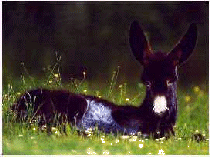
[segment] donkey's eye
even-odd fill
[[[145,81],[146,88],[147,87],[151,87],[151,82],[149,81]]]
[[[173,85],[173,81],[171,80],[166,80],[167,87],[168,86],[169,86]]]

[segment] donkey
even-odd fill
[[[41,89],[31,90],[22,95],[12,107],[13,111],[16,111],[18,119],[27,119],[29,110],[29,108],[33,108],[32,117],[42,117],[39,121],[40,125],[47,124],[49,133],[50,131],[50,127],[53,122],[54,115],[60,115],[61,119],[69,122],[74,125],[80,130],[87,130],[91,128],[93,129],[97,126],[99,130],[101,130],[107,133],[112,132],[114,133],[119,132],[130,135],[135,135],[139,132],[148,137],[150,136],[154,138],[167,137],[171,135],[175,135],[173,128],[176,122],[177,116],[177,78],[178,80],[177,68],[184,63],[191,54],[196,44],[197,36],[197,29],[196,24],[191,24],[187,32],[180,41],[170,53],[164,53],[160,51],[154,52],[153,51],[146,38],[143,31],[140,27],[138,21],[134,21],[131,25],[129,35],[129,40],[131,49],[134,55],[144,68],[142,76],[142,80],[146,87],[146,96],[142,104],[138,107],[130,106],[120,106],[108,101],[97,97],[71,93],[64,90],[51,90]]]

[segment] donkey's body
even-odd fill
[[[130,45],[134,55],[139,62],[145,67],[142,76],[142,80],[146,87],[146,96],[143,102],[139,107],[129,106],[118,106],[108,101],[91,96],[79,95],[60,90],[49,90],[39,89],[30,91],[21,96],[12,109],[16,111],[19,118],[23,118],[27,117],[30,104],[33,109],[32,117],[37,117],[40,115],[45,118],[43,122],[48,124],[53,123],[53,118],[56,114],[60,116],[62,120],[67,120],[77,126],[80,130],[93,128],[97,125],[99,129],[108,132],[121,132],[127,134],[135,134],[139,132],[146,135],[151,135],[154,137],[160,137],[167,136],[171,133],[174,134],[173,127],[175,124],[177,117],[177,81],[178,77],[177,72],[177,67],[185,61],[191,54],[196,43],[197,33],[197,29],[195,24],[192,24],[186,34],[175,48],[169,53],[164,53],[160,51],[154,53],[151,49],[137,21],[134,21],[131,26],[130,31]]]
[[[118,106],[106,100],[100,99],[96,97],[92,96],[79,95],[62,90],[52,90],[38,89],[29,91],[22,96],[13,107],[13,110],[18,110],[17,116],[23,120],[28,119],[28,112],[29,108],[33,108],[34,112],[31,114],[35,117],[45,115],[39,119],[39,124],[44,124],[43,119],[47,122],[53,123],[54,117],[56,113],[60,113],[60,117],[65,121],[67,120],[77,126],[78,129],[83,130],[87,130],[96,126],[101,130],[108,132],[115,132],[119,131],[128,134],[136,134],[139,130],[139,128],[142,124],[139,111],[139,107],[129,106]],[[57,120],[62,120],[58,118]]]

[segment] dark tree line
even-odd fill
[[[209,33],[208,18],[209,6],[208,2],[6,2],[2,2],[3,32],[2,36],[3,50],[3,81],[7,80],[7,75],[9,74],[18,79],[23,72],[22,61],[31,75],[41,77],[46,73],[43,69],[56,62],[56,51],[61,57],[60,63],[63,80],[68,81],[71,77],[78,78],[82,77],[82,72],[86,71],[89,80],[105,81],[110,79],[113,70],[120,66],[121,70],[119,81],[124,82],[134,82],[138,81],[141,73],[141,69],[131,54],[128,39],[128,32],[130,24],[134,19],[139,20],[151,44],[155,50],[161,49],[167,52],[171,50],[188,28],[189,24],[194,22],[198,24],[199,33],[196,51],[190,59],[186,66],[180,69],[182,74],[180,77],[182,84],[202,83],[207,84],[208,80],[208,59],[209,52],[208,45]]]

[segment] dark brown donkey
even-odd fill
[[[19,119],[27,119],[29,111],[32,107],[32,116],[35,120],[38,117],[40,125],[48,124],[48,132],[56,114],[74,125],[80,130],[86,130],[90,128],[94,129],[97,124],[99,130],[102,130],[106,132],[121,132],[125,134],[136,134],[139,132],[146,136],[150,135],[155,138],[160,137],[167,136],[174,134],[173,127],[175,124],[177,117],[177,81],[178,77],[177,72],[177,67],[184,63],[191,54],[196,44],[197,34],[197,28],[195,24],[191,24],[189,29],[185,35],[170,53],[164,53],[160,51],[153,52],[144,34],[137,21],[135,21],[131,24],[130,31],[130,36],[129,40],[132,51],[137,60],[143,65],[144,69],[142,76],[142,80],[146,87],[146,96],[143,102],[139,107],[129,106],[119,106],[108,101],[92,96],[81,95],[62,90],[51,90],[39,89],[28,91],[18,99],[17,103],[13,105],[12,109],[16,112]]]

